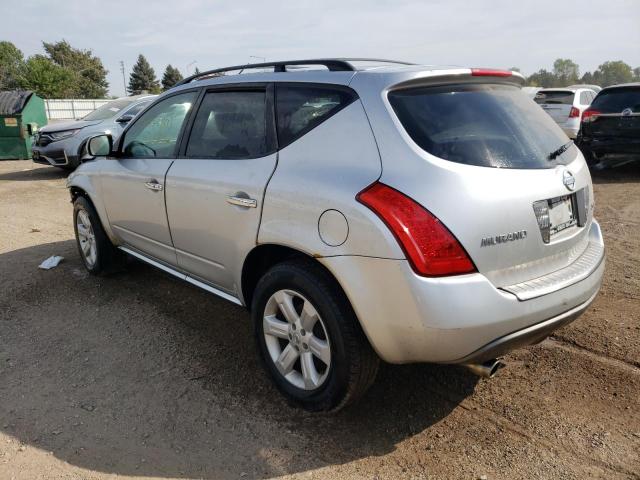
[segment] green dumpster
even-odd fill
[[[16,91],[0,91],[0,159],[30,159],[32,154],[31,150],[33,141],[33,137],[39,128],[47,124],[44,100],[31,91],[14,90]]]

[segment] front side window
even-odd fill
[[[407,133],[418,146],[429,153],[440,158],[461,164],[501,168],[552,168],[559,164],[566,164],[574,159],[576,151],[573,145],[569,146],[567,137],[553,120],[518,88],[514,86],[491,84],[467,84],[438,87],[422,87],[393,91],[388,97],[392,107]]]
[[[192,91],[171,96],[161,101],[142,114],[125,134],[122,150],[125,157],[142,158],[169,158],[175,155],[176,145],[184,122],[197,96],[197,92]]]
[[[273,150],[270,144],[267,125],[268,113],[265,90],[260,91],[228,91],[210,92],[206,94],[198,110],[189,139],[186,152],[186,157],[224,159],[241,159],[261,157]]]
[[[312,129],[349,104],[356,98],[355,94],[343,88],[328,86],[316,86],[315,85],[277,85],[276,96],[277,127],[279,144],[281,148],[289,144]]]

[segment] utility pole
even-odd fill
[[[121,59],[120,64],[120,69],[122,73],[123,79],[124,93],[126,97],[127,91],[125,74],[125,68],[124,63]]]

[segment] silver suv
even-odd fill
[[[480,375],[492,376],[500,364],[494,359],[515,348],[541,341],[553,330],[574,320],[590,305],[599,290],[604,268],[604,247],[599,225],[593,218],[593,194],[590,174],[582,155],[551,118],[520,90],[524,79],[515,71],[423,66],[396,62],[333,59],[267,63],[204,72],[167,92],[130,123],[115,145],[108,134],[90,139],[87,154],[93,158],[69,177],[78,247],[87,269],[96,275],[120,267],[126,253],[252,311],[258,350],[279,391],[296,404],[314,411],[336,410],[360,398],[374,379],[380,359],[392,363],[431,362],[465,365]]]

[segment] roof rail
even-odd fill
[[[317,59],[301,60],[281,61],[258,63],[245,64],[209,70],[190,76],[179,82],[175,86],[182,85],[198,79],[225,72],[238,70],[241,72],[248,69],[264,68],[273,67],[274,72],[287,72],[287,66],[306,65],[318,65],[325,66],[330,71],[353,71],[357,70],[351,62],[368,62],[389,63],[405,65],[414,65],[411,63],[391,60],[372,58],[336,58],[334,59]]]

